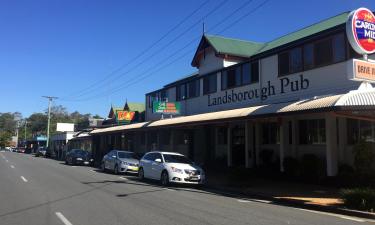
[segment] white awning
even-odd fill
[[[272,116],[279,113],[280,115],[288,113],[297,112],[314,111],[333,110],[338,107],[342,108],[360,106],[375,106],[375,89],[370,90],[362,91],[353,91],[346,94],[342,94],[336,95],[315,97],[310,99],[301,100],[292,102],[277,103],[236,109],[207,113],[199,114],[188,116],[184,116],[173,118],[168,118],[155,121],[145,122],[99,129],[92,131],[91,134],[95,134],[120,131],[130,130],[144,128],[153,128],[167,126],[184,125],[218,121],[234,119],[258,117],[267,115]]]

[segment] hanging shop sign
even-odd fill
[[[347,64],[348,66],[348,78],[352,80],[359,81],[375,82],[375,64],[374,62],[364,61],[365,60],[352,59],[352,62]]]
[[[348,39],[351,45],[356,52],[363,55],[367,54],[371,54],[375,52],[375,17],[373,13],[369,9],[365,8],[360,8],[350,13],[346,25],[346,31]]]
[[[170,102],[154,101],[153,104],[153,111],[154,113],[167,114],[180,114],[181,108],[181,106],[179,102]]]
[[[136,112],[131,111],[127,111],[119,110],[117,111],[116,112],[116,119],[119,124],[124,124],[129,123],[134,119],[135,113]]]

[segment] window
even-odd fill
[[[370,142],[374,143],[375,141],[375,123],[373,122],[365,121],[361,120],[349,119],[347,121],[347,129],[348,133],[347,134],[348,140],[348,144],[353,145],[358,143],[362,140],[366,142]]]
[[[160,92],[160,101],[167,101],[168,97],[167,92],[167,90],[163,90],[161,91]]]
[[[242,65],[242,80],[243,84],[250,84],[251,82],[251,68],[250,63],[246,63]]]
[[[153,94],[148,95],[148,107],[151,108],[152,108],[153,104],[154,99],[155,101],[155,95],[156,97],[155,93],[151,93]]]
[[[331,39],[326,39],[315,43],[314,48],[314,58],[315,66],[327,65],[328,64],[332,62],[332,56],[333,56]]]
[[[279,54],[278,58],[279,68],[279,74],[280,76],[285,75],[289,73],[289,61],[290,63],[289,56],[289,52],[286,52]]]
[[[225,127],[219,127],[217,131],[217,144],[222,145],[226,145],[227,143],[227,129],[229,128]]]
[[[302,71],[302,49],[300,48],[295,48],[290,51],[290,73],[293,73]]]
[[[316,120],[300,120],[299,123],[299,140],[300,144],[324,144],[326,143],[325,124],[325,120],[323,119],[320,119]]]
[[[200,93],[200,79],[198,79],[193,81],[192,81],[188,83],[187,84],[187,98],[189,98],[198,97]]]
[[[259,82],[259,61],[255,61],[257,62],[252,62],[251,65],[251,83],[255,83]]]
[[[215,93],[217,90],[217,77],[216,73],[207,76],[203,78],[203,92],[204,96],[206,94]]]
[[[275,144],[279,143],[280,138],[279,133],[279,127],[277,123],[276,122],[272,122],[270,123],[263,123],[262,126],[262,144]]]
[[[279,54],[279,65],[280,75],[284,75],[297,72],[302,71],[303,64],[302,63],[302,49],[299,47],[286,52]]]
[[[176,87],[176,100],[179,101],[186,99],[186,84],[182,84]]]
[[[344,34],[340,33],[342,34],[335,35],[333,38],[333,62],[340,62],[345,60],[345,51],[346,53],[345,45],[345,41]]]
[[[287,51],[283,52],[278,55],[279,71],[279,76],[287,75],[293,73],[299,72],[303,70],[307,70],[322,66],[344,61],[348,57],[349,58],[353,58],[353,51],[348,51],[348,55],[346,51],[348,45],[344,33],[340,33],[329,37],[310,43],[304,45],[300,47],[297,47]]]
[[[241,69],[240,65],[222,72],[222,89],[232,88],[241,85]]]
[[[313,50],[313,44],[308,44],[303,47],[304,68],[305,70],[313,68],[314,64],[313,57],[314,57]]]

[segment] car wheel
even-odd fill
[[[117,163],[114,168],[114,174],[117,174],[115,175],[119,174],[118,167]]]
[[[105,163],[103,161],[101,164],[101,168],[102,172],[105,172],[106,171],[105,167]]]
[[[169,184],[169,176],[167,171],[163,171],[161,175],[161,182],[162,186],[168,186]]]
[[[66,158],[65,160],[65,164],[68,165],[68,162]]]
[[[138,176],[141,181],[142,180],[144,179],[144,172],[142,166],[140,169],[139,167]]]

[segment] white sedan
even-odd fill
[[[153,152],[146,153],[140,161],[138,174],[140,179],[147,178],[151,179],[160,180],[162,185],[167,186],[170,182],[175,183],[203,184],[205,179],[205,175],[203,170],[183,155],[178,153],[153,151]]]

